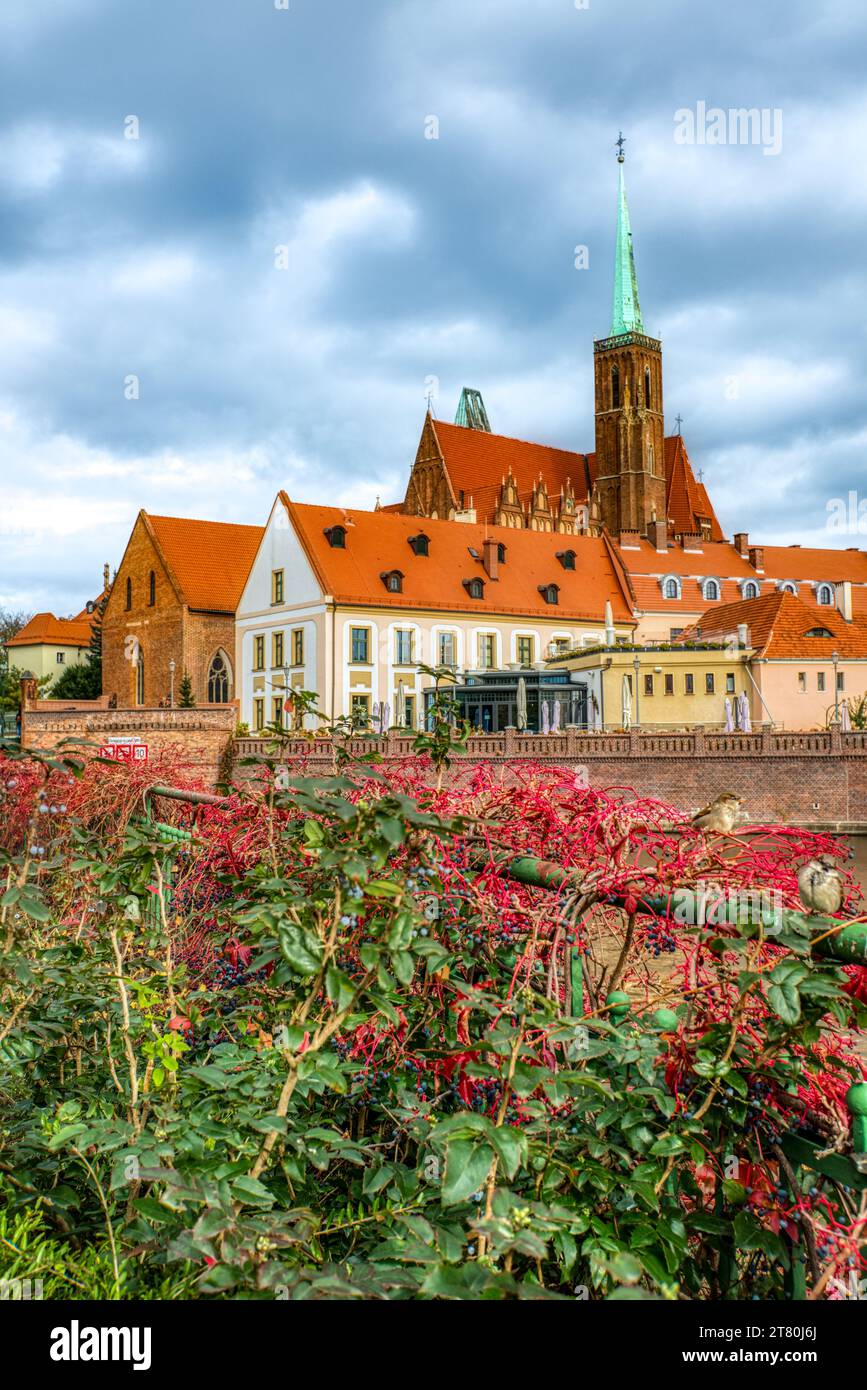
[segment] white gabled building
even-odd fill
[[[389,725],[420,727],[433,681],[418,666],[451,666],[458,673],[539,671],[553,650],[601,640],[609,604],[618,637],[628,638],[634,626],[622,574],[605,537],[571,536],[416,517],[390,511],[367,511],[294,503],[282,491],[275,501],[236,613],[236,666],[240,679],[241,719],[255,731],[277,721],[289,723],[283,712],[287,686],[317,692],[319,710],[329,720],[354,713],[365,723],[387,705]],[[485,729],[513,722],[503,694],[468,712]]]

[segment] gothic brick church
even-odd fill
[[[641,313],[621,150],[613,315],[610,335],[595,342],[595,451],[585,454],[492,434],[480,392],[464,388],[454,425],[443,423],[428,413],[403,502],[387,509],[410,514],[573,535],[606,533],[624,540],[665,536],[669,539],[722,540],[723,534],[704,486],[696,479],[681,435],[664,437],[662,344],[645,333]]]

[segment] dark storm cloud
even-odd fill
[[[703,467],[725,527],[781,539],[825,540],[826,501],[861,485],[867,422],[862,383],[866,194],[860,173],[867,118],[862,82],[867,16],[855,0],[695,7],[684,0],[588,0],[363,0],[292,0],[283,12],[271,0],[7,1],[0,13],[0,602],[73,611],[96,588],[103,558],[116,564],[136,508],[260,522],[280,484],[301,498],[340,497],[363,505],[400,495],[433,378],[439,414],[451,416],[462,383],[482,387],[495,429],[584,449],[592,448],[592,339],[608,330],[616,173],[612,141],[621,126],[629,138],[627,170],[645,322],[664,337],[668,427],[679,410],[695,465]],[[782,149],[676,144],[675,111],[698,104],[782,111]],[[574,269],[575,246],[589,247],[589,270]],[[128,116],[140,121],[140,140],[123,138]],[[424,139],[426,117],[439,121],[439,139]]]

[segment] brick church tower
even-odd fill
[[[629,532],[646,535],[650,521],[666,522],[666,491],[661,342],[646,335],[642,321],[623,168],[624,161],[622,136],[618,143],[619,193],[612,328],[609,336],[594,343],[596,469],[595,492],[601,522],[612,535]]]

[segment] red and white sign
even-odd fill
[[[147,762],[149,749],[147,744],[143,744],[136,735],[120,738],[111,737],[108,743],[100,747],[100,756],[124,763],[142,763]]]

